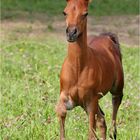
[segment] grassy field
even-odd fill
[[[31,13],[42,13],[48,17],[56,17],[53,15],[61,15],[62,12],[65,5],[65,0],[1,0],[1,18],[4,19],[2,29],[1,31],[4,36],[1,41],[0,52],[1,57],[0,60],[0,86],[1,90],[0,99],[0,140],[59,140],[59,127],[58,120],[55,113],[55,107],[57,103],[59,95],[59,73],[65,56],[67,51],[66,43],[64,42],[64,38],[60,39],[57,35],[62,36],[62,34],[51,29],[46,20],[44,20],[41,25],[38,21],[34,25],[34,20],[28,23],[28,20],[33,16],[25,17],[27,21],[18,19],[18,17],[24,18],[20,12],[24,12],[22,14]],[[140,66],[139,60],[140,52],[138,47],[129,46],[122,44],[121,46],[122,50],[124,71],[125,73],[125,80],[124,97],[118,113],[118,117],[117,121],[118,127],[118,140],[140,140],[140,131],[139,133],[140,125],[140,102],[140,72],[139,74]],[[90,5],[90,14],[95,16],[124,15],[137,15],[139,12],[139,5],[137,0],[123,0],[123,5],[121,0],[116,1],[110,0],[94,0]],[[66,140],[86,140],[88,133],[88,118],[84,111],[79,107],[78,107],[68,113],[66,123]],[[111,95],[109,94],[99,102],[105,113],[108,130],[108,133],[111,122],[111,112],[112,108],[111,101]],[[109,140],[109,134],[106,139]],[[19,20],[15,21],[12,18]],[[128,25],[125,23],[124,27]],[[65,28],[62,25],[61,28]]]
[[[34,41],[25,41],[19,42],[12,44],[2,44],[0,50],[1,56],[0,83],[1,87],[0,116],[0,140],[59,140],[59,126],[57,118],[54,110],[59,96],[59,73],[64,57],[66,53],[66,48],[65,44],[55,39],[49,39],[45,44],[41,44]],[[122,47],[123,60],[125,76],[125,82],[124,97],[118,115],[118,140],[140,140],[139,129],[139,108],[138,104],[140,99],[139,93],[139,89],[140,81],[138,75],[138,66],[139,48],[129,48],[122,44],[121,49]],[[88,121],[87,116],[82,109],[79,107],[68,113],[66,124],[66,134],[67,140],[86,140],[88,132]],[[109,94],[103,98],[100,103],[106,115],[106,119],[108,128],[110,127],[111,121],[111,95]]]
[[[18,12],[16,11],[28,11],[29,13],[36,12],[44,12],[48,15],[52,16],[53,15],[61,15],[61,14],[66,3],[65,0],[26,0],[2,0],[1,2],[1,6],[2,18],[9,18],[14,17],[18,15]],[[139,14],[139,1],[137,0],[123,0],[123,3],[122,0],[118,0],[114,2],[113,0],[94,0],[90,3],[89,7],[90,5],[89,9],[90,15],[98,16],[109,15],[128,15]],[[14,10],[14,14],[13,12]]]

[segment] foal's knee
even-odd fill
[[[56,112],[59,118],[60,117],[65,117],[66,115],[67,109],[66,111],[65,100],[65,96],[62,94],[60,94],[60,98],[58,104],[56,106]]]
[[[71,96],[67,96],[65,92],[61,92],[59,102],[56,107],[56,111],[57,115],[61,117],[65,117],[67,112],[67,110],[72,110],[70,109],[74,108],[74,104],[71,98],[69,97]]]
[[[59,102],[56,107],[56,112],[59,118],[60,117],[65,117],[67,112],[65,105],[63,102]]]

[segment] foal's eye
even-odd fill
[[[66,16],[67,14],[67,13],[63,11],[63,15]]]
[[[81,17],[83,20],[87,17],[88,13],[89,12],[84,12]]]
[[[85,18],[88,14],[88,12],[85,12],[83,15]]]

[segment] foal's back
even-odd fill
[[[95,60],[92,60],[95,62],[96,60],[96,62],[99,66],[102,72],[102,83],[105,84],[101,86],[101,91],[103,91],[107,88],[106,87],[110,85],[111,86],[110,90],[114,95],[113,91],[114,89],[117,90],[122,90],[123,86],[123,71],[121,61],[121,52],[120,50],[117,36],[111,33],[106,33],[99,36],[89,36],[88,39],[88,47],[90,47],[91,52],[95,53],[93,55]],[[112,80],[112,83],[111,82]],[[111,85],[112,84],[112,86]]]
[[[118,37],[114,34],[109,32],[110,33],[104,33],[98,36],[88,36],[88,42],[87,42],[89,47],[93,49],[94,50],[95,50],[100,53],[103,51],[107,52],[107,51],[112,53],[114,55],[118,56],[121,62],[121,51],[119,45]]]

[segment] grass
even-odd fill
[[[61,15],[62,12],[66,4],[65,0],[43,0],[22,0],[23,1],[17,0],[2,0],[1,3],[1,14],[2,18],[10,18],[15,17],[20,14],[16,11],[28,11],[29,13],[38,12],[43,12],[47,14],[47,16],[57,15]],[[123,3],[122,0],[112,1],[114,0],[92,0],[94,1],[90,3],[89,8],[90,15],[100,16],[119,15],[138,15],[139,13],[139,1],[137,0],[123,0]]]
[[[66,44],[61,41],[56,39],[58,37],[49,37],[48,33],[41,42],[40,40],[41,32],[37,37],[38,39],[27,39],[29,30],[27,28],[23,29],[17,27],[19,37],[15,36],[14,31],[5,32],[10,37],[1,41],[0,54],[1,54],[0,65],[0,83],[1,87],[0,102],[0,140],[59,140],[59,124],[54,110],[59,97],[59,74],[63,60],[66,54]],[[139,122],[140,94],[139,96],[140,89],[139,84],[140,86],[139,48],[129,48],[125,45],[121,45],[123,57],[123,61],[125,76],[125,80],[124,97],[118,113],[118,117],[117,121],[118,127],[118,140],[140,140],[139,126]],[[20,17],[20,12],[24,12],[21,14],[26,14],[25,10],[31,14],[33,13],[44,13],[48,16],[60,15],[62,12],[65,5],[65,0],[39,0],[1,0],[1,13],[2,19],[8,19]],[[90,10],[90,15],[100,16],[105,15],[139,14],[139,5],[137,0],[123,0],[123,4],[121,0],[115,1],[112,0],[94,0],[90,5],[89,12]],[[67,140],[86,140],[88,133],[88,118],[84,111],[79,107],[78,107],[68,113],[66,123],[66,134]],[[111,95],[107,94],[100,102],[101,106],[106,114],[106,121],[109,129],[111,122]],[[20,36],[23,32],[27,32],[26,37]],[[51,33],[53,28],[50,24],[48,27]],[[29,20],[32,16],[28,16]]]
[[[41,44],[33,41],[24,41],[16,42],[16,44],[1,44],[1,48],[0,50],[1,56],[0,83],[1,87],[0,116],[0,140],[59,140],[59,126],[57,118],[54,110],[59,96],[59,72],[64,58],[66,54],[66,48],[65,44],[55,39],[49,39],[45,44]],[[125,83],[124,96],[122,104],[119,111],[117,120],[118,126],[118,140],[136,140],[140,139],[139,130],[139,102],[140,98],[139,94],[140,88],[139,90],[140,81],[138,71],[139,73],[139,61],[138,63],[139,55],[139,48],[128,48],[124,45],[122,45],[123,62],[125,75]],[[86,115],[82,109],[79,107],[68,113],[66,124],[66,136],[68,140],[83,140],[87,139],[88,129],[88,120]],[[106,115],[107,126],[109,127],[111,123],[111,95],[109,94],[103,98],[100,103]]]

